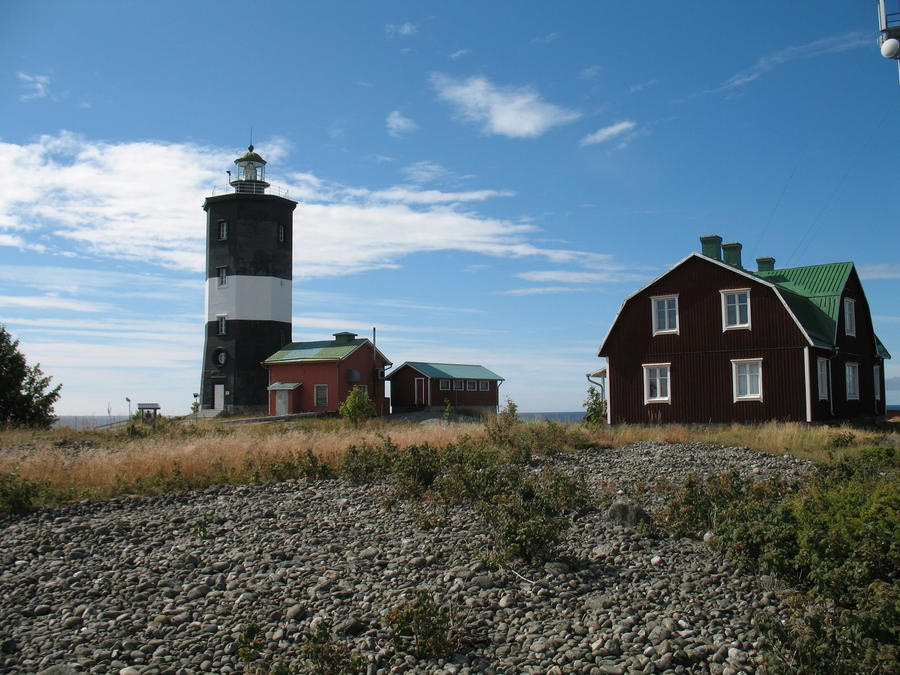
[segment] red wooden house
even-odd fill
[[[499,402],[499,387],[504,378],[479,365],[472,365],[414,362],[405,362],[387,377],[391,382],[392,412],[406,412],[416,410],[444,410],[448,401],[453,408],[479,413],[496,413]]]
[[[269,373],[269,415],[285,415],[305,412],[334,413],[355,385],[369,393],[376,407],[376,413],[380,415],[389,413],[390,401],[385,396],[384,369],[392,364],[368,339],[358,338],[354,333],[340,332],[334,334],[334,340],[290,343],[264,361]]]
[[[741,243],[725,243],[717,236],[701,237],[703,254],[693,253],[625,300],[598,352],[608,363],[608,417],[611,422],[755,422],[767,420],[827,421],[859,417],[877,418],[885,415],[884,360],[891,357],[874,333],[869,307],[854,264],[847,262],[775,270],[773,258],[759,258],[757,271],[746,271],[741,264]]]

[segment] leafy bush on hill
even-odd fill
[[[832,673],[894,673],[900,660],[900,458],[894,448],[877,448],[846,457],[791,485],[784,481],[746,482],[733,473],[702,480],[692,476],[670,501],[662,521],[673,533],[695,534],[709,528],[715,532],[714,545],[743,568],[772,574],[791,587],[787,593],[791,616],[785,624],[766,614],[759,617],[760,626],[771,647],[768,666],[771,672]]]

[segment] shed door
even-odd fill
[[[425,378],[415,378],[415,382],[414,386],[415,390],[415,405],[425,405]]]
[[[276,393],[275,400],[275,414],[280,416],[288,414],[288,400],[289,392],[285,390],[280,390],[275,392]]]
[[[224,384],[215,384],[214,387],[214,406],[213,406],[215,410],[221,410],[224,408],[225,386]]]

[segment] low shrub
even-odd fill
[[[398,449],[388,436],[382,436],[380,445],[375,445],[364,442],[360,445],[350,445],[343,457],[340,466],[340,474],[355,484],[362,484],[386,476],[393,471],[396,456]]]
[[[392,609],[384,619],[384,623],[391,633],[391,639],[397,649],[412,654],[418,659],[430,658],[434,659],[450,657],[459,646],[461,638],[461,632],[458,623],[458,607],[449,603],[438,603],[427,589],[419,588],[415,593],[412,599]]]
[[[357,384],[352,389],[343,402],[340,403],[338,411],[340,415],[348,420],[355,427],[359,425],[366,420],[374,417],[376,410],[374,403],[366,391],[362,390]]]
[[[398,496],[409,499],[420,498],[424,492],[430,488],[441,471],[442,467],[441,451],[437,448],[428,444],[410,446],[406,450],[397,452],[394,458],[394,489]]]
[[[303,672],[310,672],[322,675],[352,675],[365,672],[365,665],[360,655],[353,651],[346,644],[339,642],[332,637],[329,624],[323,620],[316,622],[305,635],[301,649],[301,653],[309,670]]]
[[[14,472],[0,474],[0,514],[20,515],[31,510],[37,505],[41,492],[41,487],[38,482],[20,476]]]

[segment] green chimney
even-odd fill
[[[741,255],[742,245],[738,242],[730,242],[722,245],[723,256],[725,263],[733,267],[742,268],[741,259]]]
[[[718,260],[722,260],[722,254],[721,250],[722,238],[717,235],[709,235],[705,236],[701,236],[700,239],[702,248],[701,251],[704,256]]]
[[[769,272],[774,270],[775,262],[774,257],[761,257],[756,259],[757,264],[759,272]]]

